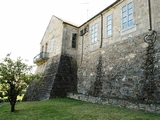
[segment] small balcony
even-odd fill
[[[41,52],[41,53],[37,55],[33,58],[33,62],[39,66],[40,65],[44,63],[48,60],[49,56],[49,53],[47,52]]]

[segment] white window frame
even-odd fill
[[[134,25],[133,12],[133,2],[131,2],[126,5],[122,7],[122,29],[127,29],[128,27],[132,27]]]
[[[92,43],[94,43],[98,41],[98,23],[96,23],[92,25],[91,28],[91,39]]]
[[[54,48],[54,39],[55,38],[51,39],[50,44],[50,52],[53,52]]]
[[[112,34],[112,14],[111,14],[107,16],[106,21],[106,34],[107,36],[111,36]]]

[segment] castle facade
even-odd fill
[[[34,63],[38,65],[36,73],[42,72],[44,75],[40,80],[34,81],[31,83],[24,97],[24,100],[41,100],[48,99],[52,97],[63,97],[68,96],[76,99],[80,99],[80,97],[84,96],[84,100],[91,99],[87,96],[93,97],[97,97],[102,100],[109,99],[129,101],[136,100],[134,101],[158,103],[160,102],[160,42],[159,38],[160,28],[160,0],[118,0],[87,21],[83,24],[79,26],[69,22],[53,16],[50,21],[42,40],[40,44],[40,53],[34,57]]]

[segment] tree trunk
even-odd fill
[[[15,110],[15,106],[18,93],[15,88],[15,83],[14,85],[11,81],[10,84],[10,89],[8,97],[9,103],[10,101],[11,108],[11,112],[14,112]]]
[[[11,108],[11,112],[14,112],[15,110],[16,98],[18,97],[14,97],[10,102]]]
[[[15,110],[15,104],[11,105],[11,112],[14,112]]]

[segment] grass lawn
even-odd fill
[[[33,102],[18,102],[16,105],[16,111],[13,113],[10,112],[10,107],[9,103],[8,103],[4,105],[0,106],[0,120],[160,120],[160,115],[151,113],[149,113],[142,111],[138,111],[121,108],[116,108],[118,107],[90,103],[79,101],[67,98],[59,99],[61,98],[55,98],[57,99],[52,99],[43,101]]]

